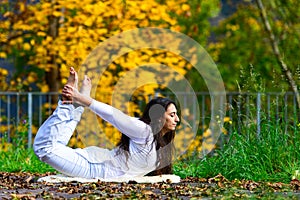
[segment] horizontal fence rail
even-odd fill
[[[242,128],[255,125],[257,137],[260,137],[261,123],[270,123],[282,126],[288,131],[291,128],[298,126],[298,112],[295,95],[291,92],[281,93],[272,92],[268,93],[251,93],[229,92],[224,95],[227,98],[220,101],[220,107],[224,108],[225,113],[221,112],[217,113],[213,112],[214,99],[219,95],[206,92],[188,93],[183,92],[176,94],[176,99],[179,95],[182,100],[184,105],[179,105],[184,108],[188,107],[191,113],[199,112],[199,123],[192,124],[192,129],[203,133],[207,127],[213,115],[219,115],[220,119],[225,121],[224,127],[228,133],[225,134],[230,134],[235,131],[241,134],[248,131]],[[0,138],[5,137],[9,140],[14,131],[13,129],[21,123],[28,125],[28,147],[31,147],[35,131],[32,130],[33,127],[38,127],[48,118],[55,108],[57,104],[58,93],[23,92],[0,92]],[[183,114],[182,118],[190,118],[189,114]],[[173,96],[170,94],[163,95],[172,98]]]

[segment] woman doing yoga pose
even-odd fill
[[[89,178],[130,178],[138,176],[165,174],[171,174],[171,169],[172,153],[176,127],[179,121],[175,102],[167,98],[157,98],[153,99],[147,104],[145,109],[141,118],[130,117],[119,110],[107,104],[98,101],[90,97],[91,85],[91,80],[85,75],[80,92],[77,88],[78,82],[78,77],[74,68],[71,68],[68,80],[62,91],[62,99],[58,102],[58,106],[51,116],[45,121],[39,129],[34,141],[34,151],[40,160],[50,165],[61,173],[71,176]],[[106,149],[94,146],[74,149],[67,146],[70,139],[79,121],[84,110],[84,107],[88,108],[104,120],[110,123],[118,129],[122,134],[119,144],[113,149]]]

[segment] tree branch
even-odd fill
[[[259,9],[262,20],[269,37],[270,41],[272,46],[273,52],[277,60],[291,87],[296,97],[296,101],[298,106],[299,111],[300,109],[300,96],[298,90],[297,85],[293,78],[292,74],[288,67],[284,61],[282,56],[281,55],[276,39],[269,22],[267,16],[266,11],[263,4],[261,0],[256,0],[257,5]]]

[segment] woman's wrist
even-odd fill
[[[85,107],[89,107],[91,104],[93,100],[91,97],[86,96],[82,95],[81,102],[80,103]]]

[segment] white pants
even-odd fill
[[[88,178],[100,178],[105,177],[104,164],[102,163],[93,163],[88,160],[82,153],[83,149],[73,149],[67,146],[68,143],[79,121],[84,110],[83,107],[74,108],[72,104],[66,105],[59,102],[58,106],[54,112],[43,124],[39,129],[34,141],[33,147],[35,153],[41,161],[47,163],[60,172],[67,175]]]

